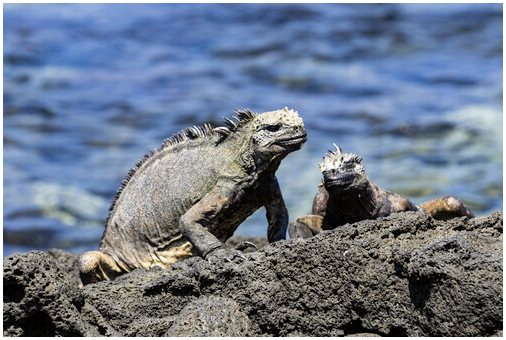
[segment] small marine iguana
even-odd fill
[[[417,206],[407,198],[398,194],[384,190],[368,179],[361,161],[361,157],[352,153],[344,153],[335,143],[336,151],[330,151],[324,156],[323,161],[319,164],[323,177],[323,183],[319,185],[319,189],[313,201],[312,214],[301,216],[289,224],[289,234],[291,238],[301,237],[306,238],[313,236],[323,230],[329,230],[348,223],[353,223],[367,219],[373,219],[399,212],[425,210],[435,219],[448,219],[463,216],[474,217],[461,200],[448,196],[428,201]]]
[[[266,209],[268,223],[267,234],[269,242],[285,239],[288,215],[275,173],[282,159],[290,153],[301,148],[306,139],[306,134],[302,119],[297,112],[286,108],[257,115],[249,110],[236,110],[235,121],[225,118],[227,127],[213,127],[208,124],[201,127],[191,127],[165,140],[160,148],[151,152],[138,162],[123,181],[112,204],[98,251],[87,252],[80,256],[79,265],[81,280],[85,284],[113,278],[137,268],[167,267],[179,260],[194,255],[199,255],[211,261],[240,259],[243,255],[239,250],[225,248],[223,242],[228,239],[245,219],[263,205]]]

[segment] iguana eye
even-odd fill
[[[267,130],[271,132],[275,132],[279,130],[280,129],[280,125],[279,124],[277,125],[270,125],[266,127],[266,131]]]

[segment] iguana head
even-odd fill
[[[296,111],[286,108],[279,110],[267,112],[255,116],[251,122],[252,134],[252,138],[254,153],[261,158],[268,159],[276,158],[280,156],[285,156],[291,152],[301,148],[306,140],[306,133],[302,119]]]
[[[248,150],[243,155],[248,159],[245,165],[249,166],[255,163],[257,170],[264,169],[271,164],[275,164],[291,152],[301,148],[306,140],[306,133],[302,119],[296,111],[286,108],[279,110],[256,114],[247,109],[245,110],[236,110],[236,116],[231,119],[225,118],[226,127],[217,127],[212,130],[222,135],[221,141],[229,141],[235,144],[238,151],[242,148],[236,144],[238,143]]]
[[[361,163],[361,157],[353,153],[343,153],[341,149],[335,144],[336,151],[330,151],[324,156],[323,161],[319,164],[323,177],[324,187],[330,192],[340,193],[358,191],[368,184],[368,179],[365,173],[365,169]]]

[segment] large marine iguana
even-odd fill
[[[189,128],[164,141],[161,147],[145,156],[128,174],[112,203],[99,250],[85,253],[79,259],[80,278],[84,284],[113,278],[136,268],[167,267],[179,260],[194,255],[199,255],[211,261],[239,259],[242,255],[238,250],[225,248],[223,244],[246,218],[262,206],[266,208],[268,223],[267,234],[269,242],[285,239],[288,216],[275,173],[282,159],[291,152],[301,148],[306,139],[306,134],[302,119],[297,112],[286,108],[257,115],[248,110],[236,110],[235,121],[225,118],[228,127],[214,127],[210,125]]]
[[[361,157],[352,153],[343,153],[339,147],[334,144],[336,151],[330,151],[324,156],[323,161],[319,164],[323,177],[323,183],[319,185],[319,189],[313,201],[312,214],[298,217],[289,227],[289,234],[291,238],[301,237],[305,238],[313,236],[323,230],[329,230],[348,223],[353,223],[367,219],[373,219],[397,212],[425,210],[435,219],[448,219],[461,216],[474,217],[461,200],[451,196],[440,198],[425,202],[418,206],[412,203],[408,198],[381,188],[371,181],[366,176]]]

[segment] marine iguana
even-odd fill
[[[389,215],[396,212],[426,210],[434,219],[448,219],[463,216],[473,217],[473,215],[460,199],[450,196],[439,198],[425,202],[418,206],[412,203],[408,198],[381,188],[371,181],[366,176],[361,157],[353,153],[343,153],[339,147],[334,144],[336,151],[330,151],[324,156],[323,161],[319,164],[323,177],[323,183],[319,185],[319,189],[313,201],[312,214],[301,216],[289,224],[289,234],[291,238],[301,237],[306,238],[313,236],[323,230],[329,230],[348,223],[353,223],[367,219],[373,219]]]
[[[160,148],[151,152],[138,162],[123,181],[112,204],[98,251],[87,252],[80,256],[79,265],[81,279],[84,284],[113,278],[137,268],[167,267],[181,259],[195,255],[214,261],[242,259],[242,254],[239,250],[225,248],[223,242],[228,239],[245,219],[264,205],[268,222],[267,234],[269,242],[285,239],[288,215],[275,173],[282,159],[291,152],[301,148],[306,139],[306,134],[302,119],[297,112],[286,107],[280,110],[256,114],[248,110],[236,110],[235,121],[225,118],[226,127],[213,127],[209,124],[199,127],[191,127],[165,140]]]

